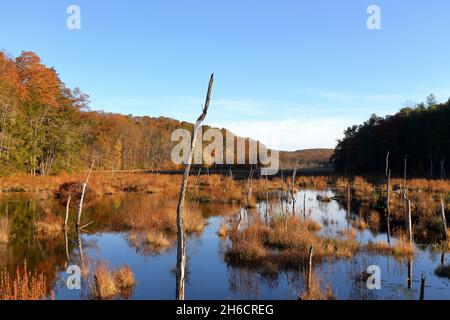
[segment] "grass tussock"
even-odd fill
[[[11,236],[11,227],[8,219],[6,218],[0,218],[0,244],[7,244],[10,242]]]
[[[35,230],[39,236],[50,237],[51,237],[55,236],[59,234],[63,228],[63,224],[64,224],[63,220],[60,216],[56,216],[50,213],[51,212],[46,212],[46,214],[42,217],[40,219],[36,220],[34,224]]]
[[[389,255],[398,258],[408,257],[414,255],[415,252],[413,244],[412,246],[404,237],[400,237],[393,246],[384,241],[376,242],[370,242],[365,245],[364,249],[369,252],[384,255]]]
[[[107,263],[103,262],[97,262],[94,268],[94,285],[93,296],[95,299],[104,300],[112,299],[120,295],[128,298],[131,294],[131,291],[135,284],[134,274],[129,266],[122,266],[113,271],[109,270]]]
[[[146,239],[146,244],[158,247],[168,247],[170,244],[170,242],[163,233],[159,232],[151,232],[147,234]]]
[[[319,235],[320,226],[318,223],[308,220],[303,220],[296,217],[274,217],[270,224],[266,225],[261,220],[257,219],[251,223],[248,227],[241,231],[232,228],[230,236],[232,243],[225,255],[225,259],[229,262],[238,264],[241,263],[254,263],[267,264],[269,263],[280,266],[289,266],[298,267],[305,263],[308,257],[310,245],[314,247],[314,260],[321,260],[328,257],[349,258],[353,256],[359,249],[359,244],[356,240],[356,236],[355,232],[347,233],[343,233],[333,238]]]
[[[225,224],[221,224],[218,231],[217,232],[218,236],[221,238],[226,238],[229,234],[229,229]]]
[[[120,203],[117,209],[117,214],[110,216],[108,222],[112,227],[118,230],[128,229],[129,230],[143,232],[176,233],[177,231],[176,219],[177,211],[177,203],[169,198],[162,195],[154,195],[151,200],[144,198],[137,197],[136,201],[128,202],[125,204]],[[205,226],[206,222],[198,205],[194,203],[188,203],[185,207],[185,215],[184,219],[186,231],[191,234],[201,232]]]
[[[114,271],[113,275],[114,281],[117,287],[121,290],[122,290],[133,287],[135,284],[135,279],[134,274],[130,267],[128,266],[122,266],[120,267]]]
[[[0,300],[43,300],[47,295],[47,288],[45,275],[42,273],[32,273],[27,270],[27,262],[25,261],[22,269],[17,267],[15,278],[11,278],[10,274],[5,270],[0,272]]]
[[[321,287],[321,282],[322,282],[319,278],[316,273],[312,273],[310,279],[309,290],[304,290],[304,292],[302,292],[300,296],[300,300],[310,300],[314,301],[323,300],[335,300],[334,294],[333,293],[331,287],[326,287],[328,288],[324,291]]]
[[[366,230],[368,226],[367,227],[367,223],[362,219],[358,219],[351,222],[352,227],[359,230]]]

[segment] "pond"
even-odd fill
[[[142,202],[156,201],[158,195],[127,194],[119,197],[106,197],[96,201],[87,208],[84,219],[95,222],[78,235],[72,231],[67,234],[63,232],[51,238],[38,237],[33,230],[33,222],[47,211],[63,215],[64,207],[52,200],[38,200],[20,196],[2,197],[0,205],[0,217],[7,217],[11,223],[11,232],[14,236],[9,245],[0,244],[0,268],[8,270],[12,274],[26,259],[29,270],[38,270],[45,273],[49,288],[52,288],[54,299],[90,299],[93,285],[92,272],[82,278],[81,289],[69,289],[66,284],[68,266],[75,265],[91,270],[101,261],[113,269],[127,264],[134,273],[136,284],[128,293],[115,297],[119,299],[175,299],[176,236],[170,239],[171,244],[163,248],[154,248],[139,244],[133,232],[112,227],[110,221],[111,216],[118,215],[129,206]],[[238,267],[227,263],[223,255],[230,241],[218,235],[218,231],[223,223],[239,215],[240,208],[232,205],[198,204],[207,222],[203,230],[189,236],[187,244],[187,266],[186,299],[297,299],[305,286],[304,276],[300,270],[278,270],[269,274],[250,267]],[[351,259],[330,258],[313,266],[324,287],[330,287],[336,299],[419,299],[421,273],[426,276],[425,299],[450,299],[450,279],[436,276],[435,269],[446,262],[446,256],[431,245],[415,243],[416,251],[412,258],[397,259],[393,257],[360,251]],[[354,212],[348,213],[346,205],[337,200],[338,193],[332,189],[325,191],[303,190],[296,193],[296,212],[300,215],[304,207],[309,218],[321,224],[323,235],[332,235],[357,223],[361,216]],[[387,240],[386,229],[375,218],[374,223],[356,233],[360,242]],[[381,273],[381,289],[370,290],[360,276],[371,265],[379,266]],[[252,211],[264,216],[267,204],[262,200]],[[280,204],[276,199],[269,202],[270,209],[280,210]],[[395,242],[396,238],[391,236],[390,241]]]

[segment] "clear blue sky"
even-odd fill
[[[208,124],[227,127],[239,134],[265,140],[274,147],[293,150],[310,147],[332,147],[347,126],[364,121],[373,113],[381,115],[394,113],[408,101],[420,102],[432,91],[441,102],[450,97],[450,18],[450,2],[446,0],[410,1],[402,0],[346,0],[238,1],[102,0],[17,0],[2,2],[0,9],[0,47],[16,57],[23,50],[34,50],[48,66],[54,66],[69,87],[79,87],[91,97],[91,108],[126,114],[174,117],[183,120],[193,121],[199,113],[210,73],[215,72],[216,80],[210,112],[207,119]],[[381,7],[382,30],[371,31],[366,28],[367,8],[371,3]],[[81,7],[81,30],[67,30],[66,25],[66,9],[71,3]],[[280,138],[278,143],[268,141],[267,136]]]

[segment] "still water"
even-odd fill
[[[68,290],[66,283],[68,265],[82,265],[91,270],[97,261],[105,261],[111,269],[124,265],[129,265],[135,274],[136,285],[129,294],[117,299],[173,299],[175,295],[175,280],[176,248],[174,244],[163,250],[151,250],[138,246],[130,240],[130,232],[113,230],[108,223],[108,215],[117,214],[129,204],[141,201],[154,201],[156,195],[144,195],[131,194],[120,197],[120,201],[115,197],[107,197],[96,202],[86,209],[86,220],[95,222],[80,235],[60,233],[51,239],[41,239],[34,234],[32,222],[47,211],[63,213],[64,207],[51,201],[31,200],[22,196],[1,198],[0,217],[7,217],[12,223],[13,241],[8,245],[0,245],[0,268],[5,268],[12,273],[26,259],[30,270],[44,271],[55,299],[89,299],[92,286],[92,275],[83,278],[81,290]],[[224,261],[224,254],[229,240],[218,237],[217,233],[223,221],[239,214],[239,208],[231,205],[220,205],[203,204],[199,206],[208,222],[201,233],[189,237],[187,244],[188,259],[186,289],[186,299],[297,299],[304,288],[304,278],[299,270],[281,270],[268,274],[255,268],[230,266]],[[436,276],[435,269],[447,260],[446,256],[431,246],[416,244],[416,252],[413,258],[400,260],[392,257],[361,252],[351,259],[329,259],[313,267],[325,288],[330,286],[336,299],[419,299],[421,273],[426,275],[425,299],[450,299],[450,280]],[[350,223],[362,218],[356,213],[348,215],[346,206],[335,200],[324,202],[317,200],[318,195],[332,198],[336,195],[334,191],[309,191],[298,191],[296,203],[299,211],[303,208],[304,199],[308,216],[322,225],[321,233],[332,234],[349,227]],[[381,271],[381,290],[369,290],[360,276],[370,265],[378,265]],[[362,244],[371,241],[386,241],[387,235],[382,226],[377,225],[358,232],[357,238]],[[263,216],[267,204],[261,201],[254,210]],[[275,201],[270,203],[271,210],[280,210],[279,203]],[[412,281],[408,282],[408,269],[412,275]]]

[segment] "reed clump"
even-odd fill
[[[133,272],[129,266],[122,266],[112,271],[109,268],[107,262],[97,262],[94,267],[94,279],[93,298],[102,300],[112,299],[119,295],[126,297],[129,297],[135,284],[135,278]]]
[[[177,228],[176,221],[177,203],[164,195],[153,195],[152,199],[136,197],[136,201],[128,201],[123,203],[117,213],[109,218],[109,224],[114,228],[121,230],[125,228],[133,231],[169,233],[177,233]],[[187,233],[197,233],[202,231],[206,223],[202,213],[198,205],[194,203],[188,203],[185,209],[185,228]]]
[[[167,247],[170,245],[170,241],[166,238],[164,234],[160,232],[149,232],[147,235],[146,240],[146,244],[158,247]]]
[[[224,224],[221,224],[218,231],[217,232],[218,236],[221,238],[225,238],[229,235],[229,231],[228,227]]]
[[[310,277],[309,287],[307,291],[306,288],[301,294],[299,298],[300,298],[300,300],[312,301],[327,300],[335,300],[334,294],[333,293],[331,287],[328,286],[325,291],[323,290],[322,290],[321,286],[322,282],[318,276],[315,272],[313,272]]]
[[[369,201],[374,195],[374,186],[366,180],[363,178],[359,176],[358,176],[354,178],[353,185],[353,189],[355,197],[364,201]]]
[[[366,230],[367,228],[367,223],[362,219],[358,219],[351,222],[352,227],[359,230]]]
[[[116,270],[113,273],[114,282],[119,289],[120,290],[122,290],[133,287],[135,284],[135,279],[134,274],[130,267],[125,265],[120,267]]]
[[[110,299],[118,294],[118,289],[114,280],[113,274],[109,269],[107,263],[97,263],[94,268],[94,290],[93,294],[95,299]]]
[[[225,255],[227,261],[235,263],[245,263],[264,264],[271,263],[275,265],[287,267],[298,267],[304,264],[308,257],[310,247],[314,246],[314,259],[319,261],[327,257],[348,258],[352,257],[359,249],[359,244],[356,238],[355,232],[338,234],[336,237],[325,237],[319,234],[320,226],[318,223],[308,220],[303,220],[297,217],[274,216],[270,223],[266,224],[258,218],[251,222],[249,226],[240,232],[235,228],[231,230],[230,238],[232,243]]]
[[[0,244],[7,244],[10,242],[11,238],[11,228],[9,220],[7,218],[3,217],[4,218],[0,218]]]
[[[44,216],[37,220],[36,220],[34,224],[35,230],[39,236],[48,237],[53,237],[59,235],[59,234],[63,228],[64,221],[63,221],[62,217],[54,215],[51,212],[47,211]]]
[[[414,246],[407,241],[406,241],[404,237],[399,237],[394,245],[390,245],[390,244],[384,241],[376,242],[368,242],[364,247],[365,250],[369,252],[384,255],[389,255],[398,258],[408,257],[414,255],[415,251]]]
[[[47,295],[47,288],[45,274],[36,272],[32,274],[27,268],[27,261],[25,260],[22,268],[17,267],[16,271],[15,278],[11,278],[10,274],[6,270],[0,271],[0,300],[43,300]]]

